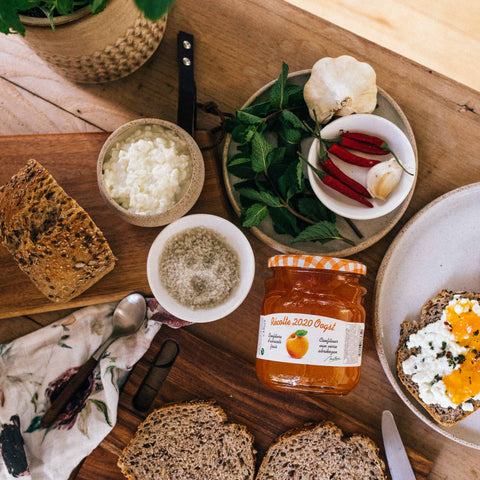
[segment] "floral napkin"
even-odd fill
[[[53,425],[47,429],[41,428],[40,421],[50,404],[57,396],[61,388],[76,372],[79,368],[112,333],[112,314],[117,302],[83,308],[52,324],[30,334],[0,346],[0,480],[20,478],[27,480],[67,480],[71,472],[102,440],[111,430],[116,422],[119,391],[136,362],[144,355],[163,322],[175,328],[188,324],[173,317],[161,307],[155,299],[147,299],[147,323],[135,334],[118,340],[112,344],[92,374]]]

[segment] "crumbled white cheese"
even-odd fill
[[[420,348],[420,352],[412,355],[401,364],[405,373],[412,376],[412,381],[418,385],[420,399],[427,404],[437,404],[444,408],[450,407],[454,408],[459,407],[449,399],[442,378],[461,366],[453,363],[444,355],[438,355],[449,351],[453,357],[466,353],[467,349],[459,345],[451,331],[446,324],[446,309],[443,310],[440,320],[429,324],[409,337],[406,345],[409,349]],[[468,306],[462,307],[462,304],[466,304],[470,300],[455,296],[448,306],[456,304],[454,310],[458,314],[468,310]],[[467,401],[460,405],[465,412],[473,410],[471,402]],[[477,301],[473,301],[473,311],[478,314],[480,310],[480,306]],[[480,394],[473,398],[475,400],[480,399]]]
[[[120,205],[133,213],[142,214],[149,214],[162,213],[170,209],[182,198],[191,180],[191,159],[188,147],[185,141],[172,130],[159,125],[145,125],[140,127],[131,135],[123,141],[116,143],[112,148],[103,165],[103,175],[106,188],[111,197]]]

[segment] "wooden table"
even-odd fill
[[[419,178],[413,199],[403,219],[383,240],[354,257],[368,266],[366,312],[370,312],[375,275],[384,253],[399,230],[412,215],[436,197],[459,186],[480,180],[479,150],[480,94],[440,75],[279,0],[180,0],[170,14],[166,38],[148,64],[128,78],[106,85],[74,85],[54,73],[27,48],[20,39],[12,36],[0,38],[0,135],[110,131],[127,121],[142,116],[154,116],[174,121],[176,117],[177,87],[176,34],[180,29],[193,33],[196,39],[196,76],[199,101],[215,100],[224,111],[234,111],[257,89],[278,75],[282,60],[288,63],[292,71],[308,68],[320,57],[349,54],[372,65],[377,73],[377,81],[400,105],[408,117],[416,136],[420,161]],[[381,367],[374,346],[370,316],[367,323],[361,382],[354,392],[345,397],[325,400],[370,426],[378,427],[383,409],[388,408],[394,412],[404,441],[435,462],[430,479],[463,478],[480,479],[480,455],[478,451],[461,446],[432,431],[405,406],[392,389]],[[199,325],[190,327],[200,338],[254,363],[258,317],[263,292],[252,292],[252,302],[257,306],[240,319],[233,315],[212,325]],[[57,312],[3,320],[0,324],[0,343],[17,337],[59,318]],[[265,247],[260,252],[262,261],[275,252]],[[211,125],[211,119],[200,115],[199,126]],[[256,272],[264,279],[267,274],[264,262]]]

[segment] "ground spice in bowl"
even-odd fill
[[[212,229],[203,227],[195,227],[184,230],[172,237],[166,244],[160,256],[159,265],[161,282],[170,295],[181,304],[193,310],[211,308],[221,304],[229,298],[239,284],[240,276],[240,263],[237,253],[227,242],[224,237]]]

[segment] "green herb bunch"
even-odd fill
[[[299,155],[301,140],[311,136],[316,127],[310,118],[303,96],[303,86],[287,83],[289,67],[283,62],[282,72],[271,88],[267,101],[255,104],[236,112],[235,117],[227,120],[227,130],[232,136],[232,140],[238,144],[238,152],[227,161],[227,169],[233,175],[244,180],[234,185],[235,190],[239,193],[242,207],[242,224],[246,227],[255,227],[269,215],[276,233],[292,235],[292,243],[314,241],[324,243],[334,240],[342,240],[348,243],[353,243],[338,233],[336,225],[336,216],[317,199],[303,169],[303,162]]]
[[[53,18],[57,15],[68,15],[85,6],[89,5],[92,13],[97,14],[104,10],[108,0],[0,0],[0,32],[5,34],[14,33],[25,35],[25,28],[19,18],[19,13],[27,12],[33,9],[39,9],[48,18],[53,29],[54,29]],[[153,21],[160,19],[168,10],[175,0],[135,0],[135,3],[140,11],[148,18]]]

